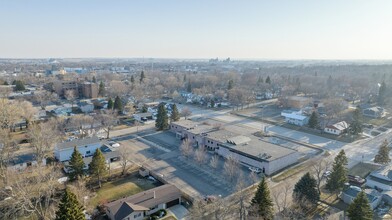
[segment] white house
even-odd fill
[[[329,125],[324,128],[324,132],[327,133],[337,135],[339,135],[343,133],[348,129],[349,125],[347,122],[343,121],[336,123],[332,125]]]
[[[297,125],[299,126],[303,126],[307,124],[308,124],[309,118],[310,117],[301,114],[301,112],[283,111],[281,112],[281,116],[285,117],[285,122],[291,124]]]
[[[166,209],[181,203],[181,193],[179,189],[172,185],[167,184],[149,190],[138,193],[132,196],[120,199],[110,203],[106,204],[106,213],[110,220],[141,220],[150,215],[162,209]]]
[[[386,191],[388,191],[392,190],[392,166],[386,166],[370,173],[366,179],[366,184],[367,186],[372,188],[379,189]]]
[[[90,138],[81,139],[77,139],[70,141],[56,144],[54,152],[55,156],[56,159],[61,162],[66,161],[70,159],[73,152],[75,146],[76,146],[79,152],[85,157],[91,156],[95,153],[96,149],[100,148],[102,145],[98,137],[94,136]]]
[[[362,189],[358,187],[354,186],[351,186],[344,190],[343,190],[341,195],[340,196],[343,201],[348,204],[351,204],[356,197],[359,192],[361,192]],[[371,206],[373,210],[379,205],[382,200],[383,197],[382,194],[381,194],[375,190],[367,189],[365,192],[369,201],[369,203]]]
[[[147,113],[141,113],[135,114],[133,115],[134,119],[140,122],[145,122],[154,120],[153,114],[149,112],[145,112]]]

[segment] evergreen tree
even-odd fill
[[[309,119],[308,125],[310,128],[314,128],[313,129],[318,127],[318,117],[315,111],[313,111]]]
[[[317,182],[315,178],[311,176],[309,172],[308,172],[296,183],[293,192],[293,197],[296,203],[301,205],[306,205],[308,204],[315,205],[319,199],[319,194],[317,188]]]
[[[349,128],[349,130],[352,134],[356,135],[362,132],[362,119],[363,121],[361,110],[358,108],[357,107],[353,113],[353,120]]]
[[[143,106],[142,109],[142,113],[147,113],[148,111],[148,110],[147,106]]]
[[[260,85],[264,82],[262,77],[260,75],[258,78],[257,85]]]
[[[333,80],[331,74],[328,78],[327,83],[328,88],[332,88],[333,86]]]
[[[187,88],[187,92],[191,93],[192,91],[192,86],[190,80],[188,82]]]
[[[132,75],[130,80],[132,84],[134,84],[135,80],[133,75]]]
[[[213,100],[211,100],[210,105],[211,103],[211,108],[214,108],[215,106],[215,101]]]
[[[145,76],[145,75],[144,71],[141,71],[140,79],[140,83],[144,82]]]
[[[379,88],[378,98],[377,101],[378,105],[382,106],[385,105],[386,93],[387,91],[385,90],[387,90],[385,82],[383,81],[380,87]]]
[[[341,150],[337,156],[335,157],[332,171],[328,180],[327,179],[326,187],[329,191],[334,192],[341,190],[344,186],[345,183],[348,182],[347,174],[347,170],[346,166],[348,162],[348,160],[345,154],[344,150]]]
[[[184,74],[183,81],[184,82],[186,82],[186,77],[187,79],[186,74]]]
[[[18,91],[24,91],[25,89],[24,83],[22,81],[18,80],[16,80],[15,83],[15,90]]]
[[[71,192],[67,187],[62,197],[59,204],[59,208],[56,212],[56,215],[55,220],[85,220],[85,216],[83,212],[84,210],[83,206],[81,205],[77,199],[76,195]]]
[[[4,81],[3,85],[9,85],[7,81]]]
[[[103,82],[101,81],[99,85],[99,89],[98,94],[100,96],[104,96],[105,94],[105,86]]]
[[[156,120],[155,127],[159,130],[163,130],[167,129],[169,125],[168,122],[168,118],[166,109],[164,104],[160,104],[158,107],[157,119]]]
[[[93,76],[92,81],[94,83],[96,83],[96,78],[97,77]]]
[[[274,212],[273,203],[271,198],[269,189],[264,176],[258,186],[258,187],[254,197],[251,201],[252,207],[253,205],[256,209],[257,215],[263,219],[266,220],[272,220],[274,216]]]
[[[110,97],[108,101],[107,109],[113,109],[114,108],[114,104],[112,99]]]
[[[75,146],[69,162],[69,166],[68,167],[70,168],[69,177],[72,180],[74,180],[84,175],[84,169],[85,163],[84,165],[83,157],[79,151],[78,151],[76,146]]]
[[[234,81],[233,80],[229,80],[228,84],[228,88],[226,89],[230,90],[233,89],[234,85]]]
[[[177,108],[176,104],[173,104],[171,116],[171,121],[175,121],[174,122],[179,120],[180,118],[180,114]]]
[[[266,81],[265,79],[265,83],[270,84],[271,84],[271,81],[270,76],[267,76]]]
[[[386,165],[391,161],[390,156],[389,158],[390,148],[388,146],[389,144],[387,140],[384,140],[384,141],[380,147],[377,155],[375,155],[375,157],[374,162]]]
[[[365,192],[363,191],[362,191],[358,193],[356,197],[353,201],[349,206],[347,210],[347,215],[349,219],[356,220],[372,220],[373,218],[373,212],[368,200]]]
[[[116,96],[114,103],[113,108],[119,111],[122,111],[123,109],[123,105],[121,99],[120,100],[119,96]]]
[[[100,149],[98,148],[94,154],[92,158],[92,160],[89,166],[89,168],[90,174],[98,179],[99,187],[101,187],[101,183],[102,177],[104,177],[105,176],[107,172],[107,168],[105,158]]]

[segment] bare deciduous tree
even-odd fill
[[[195,151],[194,158],[196,162],[200,165],[204,164],[206,162],[207,156],[207,152],[204,146],[199,146]]]
[[[233,156],[234,155],[229,155],[226,159],[224,166],[224,169],[225,173],[230,181],[233,182],[239,170],[239,166],[240,166],[238,159]]]
[[[282,186],[277,190],[272,190],[272,196],[278,215],[284,218],[288,217],[289,212],[290,213],[288,209],[291,206],[290,197],[292,193],[292,186],[288,183],[290,182],[284,182]]]
[[[0,203],[0,209],[4,211],[0,213],[0,218],[5,219],[13,219],[18,216],[29,216],[34,219],[41,219],[45,220],[54,219],[57,207],[58,199],[55,195],[58,193],[61,185],[58,181],[60,174],[57,167],[49,166],[42,167],[41,165],[36,167],[32,167],[29,171],[22,172],[20,171],[16,171],[11,175],[13,179],[9,181],[8,187],[1,190],[7,199]]]
[[[33,147],[35,155],[36,158],[38,163],[41,163],[43,159],[47,157],[53,150],[54,149],[54,145],[61,139],[53,126],[53,124],[46,122],[48,123],[35,124],[31,125],[29,129],[27,134],[30,140],[31,146]]]
[[[71,102],[71,107],[73,108],[74,103],[77,98],[77,94],[76,94],[75,90],[66,90],[64,93],[64,97],[69,101]]]
[[[187,139],[184,139],[180,147],[181,154],[187,158],[189,158],[193,153],[193,148],[190,141],[186,138]]]
[[[219,159],[220,158],[216,155],[215,154],[212,158],[211,156],[210,162],[210,166],[214,169],[216,169],[218,165]]]
[[[182,115],[185,119],[185,120],[190,116],[192,115],[192,111],[187,107],[186,107],[182,109],[181,112],[181,117]]]
[[[130,157],[132,153],[129,148],[123,145],[121,145],[118,150],[120,158],[120,164],[122,168],[122,176],[123,174],[124,176],[127,171],[131,162],[130,159]]]
[[[324,159],[320,159],[318,160],[313,160],[312,163],[312,170],[313,168],[315,178],[317,182],[317,188],[320,195],[321,193],[321,188],[320,190],[322,180],[323,178],[323,174],[331,167],[332,163],[330,160]]]

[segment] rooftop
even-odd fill
[[[177,125],[183,127],[187,129],[193,128],[198,125],[200,124],[200,123],[189,120],[179,120],[181,121],[173,122],[170,124]]]
[[[224,146],[229,148],[240,153],[242,152],[243,153],[253,157],[261,159],[267,161],[272,161],[279,158],[295,153],[297,153],[297,151],[278,145],[273,144],[265,141],[263,141],[254,136],[249,136],[251,137],[246,137],[250,140],[245,143],[235,145],[235,144],[228,143],[224,144]]]
[[[76,145],[77,147],[82,146],[92,144],[100,143],[100,141],[98,137],[94,136],[93,137],[81,139],[76,139],[71,141],[65,142],[60,143],[56,144],[56,149],[60,150],[64,150],[70,148],[74,148]]]

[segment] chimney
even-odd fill
[[[153,191],[153,198],[155,199],[156,198],[155,191]]]

